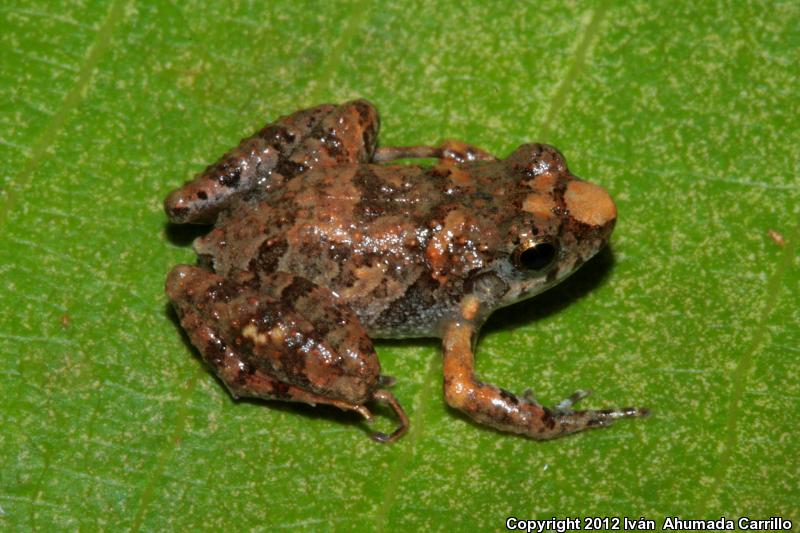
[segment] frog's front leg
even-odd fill
[[[629,407],[620,409],[573,411],[571,405],[588,395],[581,390],[554,408],[543,407],[527,394],[522,398],[495,386],[475,379],[473,346],[477,335],[477,327],[469,322],[456,322],[448,325],[443,339],[444,359],[444,392],[447,404],[462,411],[475,420],[499,430],[522,434],[535,439],[549,439],[597,427],[609,426],[616,418],[644,416],[648,413],[646,409]]]
[[[375,401],[388,403],[399,417],[400,425],[392,434],[374,433],[375,440],[390,442],[404,435],[409,420],[391,393],[379,388],[389,381],[380,374],[380,366],[372,345],[355,316],[348,308],[338,303],[330,291],[303,278],[280,272],[258,276],[249,272],[239,272],[229,280],[197,267],[178,265],[169,274],[166,289],[185,331],[206,362],[226,385],[234,397],[250,397],[330,405],[358,412],[368,420],[373,418],[364,403]]]
[[[498,159],[488,152],[472,145],[456,140],[447,140],[437,147],[420,145],[416,146],[381,147],[376,149],[372,161],[378,163],[407,158],[434,158],[453,163],[463,163],[477,161],[494,161]]]

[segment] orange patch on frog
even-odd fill
[[[525,182],[527,186],[534,190],[544,194],[551,194],[558,180],[558,174],[551,172],[545,172],[532,179]]]
[[[463,318],[470,321],[474,319],[479,309],[480,305],[480,301],[476,297],[472,295],[467,295],[464,299],[461,304],[460,308],[461,314]]]
[[[552,217],[552,211],[556,206],[556,205],[551,196],[538,193],[532,193],[527,195],[522,204],[522,210],[533,214],[540,217]]]
[[[447,280],[443,273],[448,261],[448,251],[453,240],[462,234],[466,222],[466,218],[463,212],[459,210],[454,210],[447,215],[440,231],[430,239],[425,253],[433,271],[433,276],[441,283]]]
[[[588,182],[574,180],[569,182],[564,196],[566,207],[573,218],[582,223],[595,226],[602,226],[616,219],[616,207],[609,195],[602,187]]]
[[[457,186],[468,186],[474,184],[474,179],[471,173],[462,169],[454,164],[450,164],[446,166],[450,171],[448,178],[451,182]]]

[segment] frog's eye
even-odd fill
[[[526,241],[516,248],[512,255],[512,261],[517,268],[528,271],[543,271],[553,264],[557,255],[557,246],[553,243],[549,241]]]

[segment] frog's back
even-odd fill
[[[335,292],[357,313],[372,336],[414,336],[435,334],[430,325],[450,310],[456,301],[431,275],[425,254],[429,239],[436,229],[431,222],[441,219],[442,197],[447,187],[444,177],[429,169],[412,166],[388,166],[356,164],[310,172],[296,177],[280,188],[245,199],[221,215],[213,231],[194,242],[197,253],[219,274],[226,277],[236,270],[247,270],[267,273],[281,271],[304,277]]]

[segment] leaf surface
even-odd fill
[[[0,370],[0,523],[13,529],[270,530],[277,528],[352,529],[503,529],[507,517],[532,518],[599,516],[702,519],[780,516],[799,521],[800,477],[797,419],[800,414],[800,259],[800,129],[798,95],[800,5],[794,2],[542,2],[523,4],[300,2],[110,2],[11,2],[1,6],[0,151],[3,163],[0,197],[0,348],[5,362]],[[409,434],[394,446],[372,443],[363,424],[332,409],[234,401],[202,366],[169,314],[162,283],[172,264],[195,260],[186,236],[168,233],[160,203],[166,193],[267,121],[302,107],[361,96],[371,99],[382,110],[382,144],[422,144],[458,137],[504,156],[524,141],[547,141],[563,150],[574,172],[611,190],[620,213],[611,248],[562,285],[526,303],[495,313],[479,345],[478,371],[485,379],[519,392],[531,386],[542,401],[555,403],[579,387],[596,390],[587,406],[648,405],[654,417],[551,442],[538,443],[478,427],[445,406],[441,393],[441,360],[434,340],[378,343],[384,371],[399,378],[394,391],[413,421]]]

